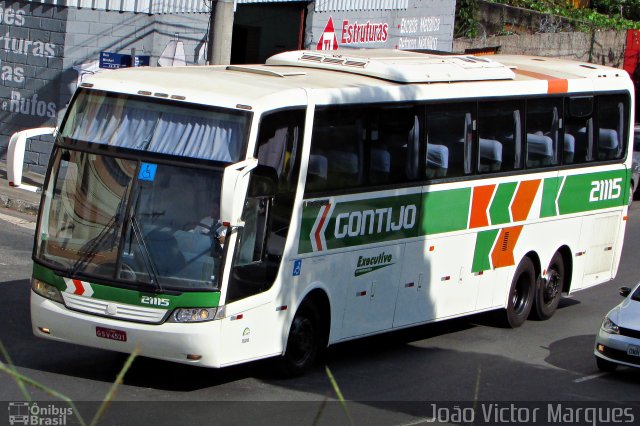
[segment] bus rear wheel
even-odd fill
[[[299,308],[292,322],[287,341],[286,349],[284,354],[281,358],[281,370],[286,377],[294,377],[299,376],[307,372],[314,364],[317,358],[319,352],[320,338],[319,318],[317,310],[314,304],[310,302],[304,302]]]
[[[540,280],[536,289],[533,314],[534,318],[540,320],[545,320],[551,318],[557,309],[563,289],[565,273],[564,262],[562,255],[557,251],[552,258],[548,268],[546,277]]]
[[[524,257],[517,268],[513,278],[509,293],[507,306],[503,314],[503,321],[505,325],[511,328],[516,328],[522,325],[529,315],[531,311],[534,297],[535,281],[535,269],[533,263],[529,257]]]

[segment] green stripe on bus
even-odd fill
[[[499,184],[489,209],[489,213],[492,225],[509,223],[511,222],[510,205],[517,186],[517,182],[512,182],[508,183]]]
[[[543,218],[557,216],[558,214],[556,203],[556,201],[561,182],[563,178],[561,177],[546,178],[543,183],[543,189],[541,205],[540,212],[540,217]]]
[[[625,170],[618,170],[613,171],[566,176],[558,201],[559,213],[562,215],[608,208],[622,206],[627,199],[625,196],[627,183]]]
[[[164,307],[171,309],[181,307],[189,308],[210,307],[218,307],[220,298],[220,292],[216,291],[196,292],[185,292],[175,295],[163,293],[148,292],[122,288],[99,284],[89,283],[93,292],[92,298],[116,302],[149,307],[154,307],[154,305],[140,303],[143,295],[153,298],[169,299],[169,305]],[[33,277],[56,287],[63,292],[66,288],[66,284],[63,278],[59,276],[48,268],[34,263],[33,272]]]
[[[463,188],[451,190],[429,192],[423,195],[422,212],[422,224],[421,235],[427,235],[464,230],[468,227],[471,196],[471,188]]]
[[[380,198],[374,198],[342,202],[336,202],[334,197],[304,202],[298,253],[324,252],[328,250],[459,231],[468,230],[472,195],[472,187]],[[622,206],[628,199],[628,181],[626,169],[611,171],[544,179],[540,204],[534,204],[533,209],[539,208],[541,218]],[[499,184],[488,211],[491,225],[503,225],[511,223],[511,207],[519,183],[514,181]],[[489,263],[488,252],[485,259],[474,258],[479,272]],[[487,243],[484,239],[490,236],[477,237],[483,249]]]
[[[324,204],[314,202],[308,206],[306,202],[303,210],[300,231],[300,237],[298,251],[300,253],[308,253],[313,252],[310,236],[315,222],[321,209]]]
[[[389,241],[414,237],[419,235],[418,221],[420,220],[419,210],[421,194],[411,194],[409,195],[361,200],[336,204],[330,218],[327,217],[327,225],[324,235],[326,242],[326,249],[333,249]]]
[[[491,269],[490,254],[499,232],[498,228],[493,230],[483,231],[477,233],[474,255],[472,266],[472,271],[473,273],[489,270]]]

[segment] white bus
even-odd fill
[[[47,174],[35,238],[31,304],[32,329],[37,336],[128,353],[138,347],[143,356],[209,367],[222,367],[278,355],[287,374],[303,374],[328,344],[484,311],[501,310],[506,326],[518,327],[530,316],[543,320],[552,316],[562,295],[613,279],[621,255],[629,195],[633,106],[631,81],[625,71],[592,64],[536,57],[443,55],[397,51],[355,50],[340,52],[289,51],[270,58],[265,65],[127,69],[96,74],[79,87],[58,130]],[[10,144],[9,180],[19,187],[25,138],[39,132],[15,134]]]

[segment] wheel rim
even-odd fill
[[[543,290],[543,300],[546,305],[552,304],[557,297],[560,292],[560,288],[561,276],[553,266],[549,271]]]
[[[296,317],[293,322],[289,342],[291,361],[297,365],[303,365],[312,355],[315,343],[315,335],[313,322],[309,318],[303,317]]]

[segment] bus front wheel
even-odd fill
[[[546,277],[540,281],[535,293],[535,298],[533,316],[539,320],[545,320],[551,318],[557,309],[562,293],[564,282],[564,261],[562,255],[557,251],[552,258],[548,268]]]
[[[535,281],[535,269],[533,263],[530,258],[524,257],[516,269],[510,289],[509,293],[507,306],[504,312],[504,321],[506,326],[513,328],[518,327],[524,323],[531,311],[534,297]]]
[[[310,302],[304,302],[299,308],[292,322],[288,338],[285,352],[281,359],[282,372],[288,377],[294,377],[302,375],[310,369],[314,364],[317,358],[319,351],[320,340],[319,318],[317,310],[314,304]]]

